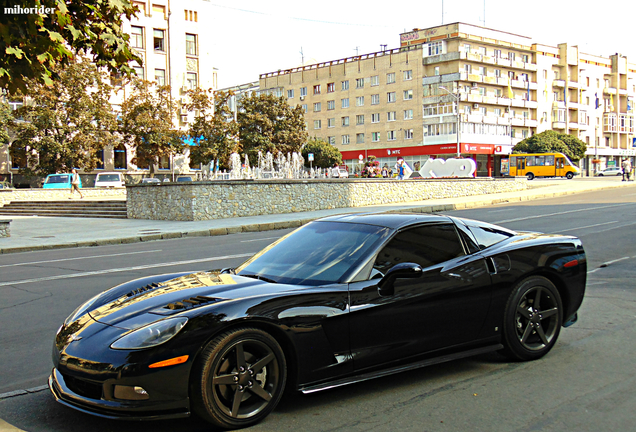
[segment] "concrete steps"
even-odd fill
[[[91,200],[73,199],[71,200],[31,201],[13,201],[0,208],[0,215],[7,216],[11,215],[16,216],[35,216],[58,217],[110,218],[114,218],[127,219],[127,206],[125,200]]]

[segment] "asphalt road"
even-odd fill
[[[305,396],[286,397],[272,415],[250,430],[259,431],[392,431],[397,430],[454,431],[564,431],[635,430],[632,408],[636,407],[634,359],[636,345],[636,186],[614,190],[575,195],[556,199],[509,204],[449,213],[495,223],[512,229],[571,234],[582,238],[588,257],[588,288],[578,323],[562,331],[557,345],[546,358],[530,363],[510,363],[494,353]],[[106,421],[58,405],[43,387],[51,368],[50,351],[56,328],[76,306],[100,291],[130,279],[165,272],[233,267],[287,231],[271,231],[216,237],[195,238],[104,247],[60,250],[0,256],[0,394],[28,389],[33,392],[0,399],[0,431],[9,430],[10,424],[27,431],[202,431],[210,428],[195,419],[142,423]]]

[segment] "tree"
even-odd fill
[[[313,152],[314,156],[313,167],[326,168],[332,167],[336,164],[340,165],[342,162],[342,155],[334,146],[319,138],[314,137],[308,141],[308,142],[302,149],[302,155],[305,161],[305,165],[309,168],[308,154]]]
[[[238,114],[239,140],[243,152],[247,154],[252,165],[257,164],[257,155],[260,150],[263,154],[270,152],[276,157],[280,152],[284,153],[299,152],[307,140],[308,136],[306,129],[303,110],[300,106],[292,107],[288,104],[285,98],[266,94],[257,95],[253,94],[241,100],[241,108]]]
[[[27,81],[32,80],[50,85],[59,77],[57,72],[74,63],[76,55],[90,55],[97,66],[106,68],[113,73],[133,74],[133,70],[128,64],[132,60],[141,64],[142,60],[128,45],[129,36],[122,32],[122,18],[131,19],[138,10],[130,0],[96,0],[74,1],[52,0],[37,0],[28,2],[2,2],[6,9],[10,9],[13,13],[3,13],[0,17],[0,88],[5,89],[12,93],[19,89],[25,92]]]
[[[8,103],[4,100],[0,100],[0,146],[7,145],[10,143],[10,138],[9,129],[12,117],[11,113],[11,109]]]
[[[10,126],[15,138],[10,147],[25,153],[26,167],[20,170],[25,174],[45,175],[58,172],[69,172],[73,167],[91,171],[102,161],[100,151],[115,139],[113,132],[116,130],[116,118],[109,103],[112,87],[106,83],[104,74],[88,61],[81,60],[72,64],[57,72],[60,78],[51,85],[46,85],[36,80],[28,81],[25,105],[13,112],[14,118]]]
[[[190,102],[186,105],[188,110],[196,112],[194,120],[189,126],[188,134],[197,144],[191,147],[190,156],[191,161],[197,164],[208,164],[214,160],[218,160],[220,169],[229,169],[229,157],[231,153],[238,151],[238,126],[228,105],[228,100],[234,93],[221,91],[214,93],[213,89],[207,90],[197,89],[187,91]]]
[[[123,101],[121,115],[119,119],[119,130],[125,142],[133,148],[136,154],[132,162],[139,167],[149,167],[151,175],[153,175],[155,165],[159,163],[161,159],[179,152],[183,149],[182,133],[173,125],[176,109],[176,105],[171,97],[170,86],[157,86],[151,82],[134,78],[132,82],[132,94]]]
[[[513,149],[513,153],[538,153],[559,152],[564,154],[571,160],[575,162],[584,157],[587,148],[587,144],[571,135],[558,133],[552,130],[548,130],[525,139],[519,142]]]

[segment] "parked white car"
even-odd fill
[[[98,173],[95,182],[95,188],[125,188],[125,183],[124,179],[123,174],[115,172],[105,172],[101,173]]]

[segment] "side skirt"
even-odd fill
[[[357,383],[394,374],[432,365],[456,360],[503,349],[503,344],[496,344],[462,352],[419,361],[409,364],[395,367],[373,372],[365,373],[344,378],[319,384],[303,386],[299,389],[302,393],[307,394],[351,384]]]

